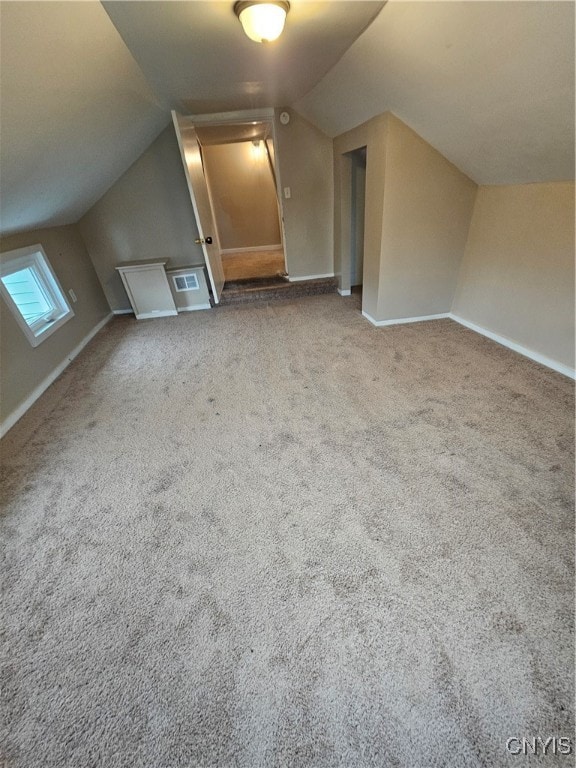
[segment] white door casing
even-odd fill
[[[215,228],[206,180],[203,167],[201,151],[192,119],[181,115],[173,110],[172,116],[190,196],[196,219],[200,239],[215,304],[219,303],[225,280],[223,266]]]

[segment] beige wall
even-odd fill
[[[345,153],[366,145],[367,158],[363,311],[379,322],[450,313],[565,367],[574,368],[574,184],[565,182],[497,187],[479,187],[394,115],[386,113],[334,139],[335,207],[335,265],[342,289],[350,288],[350,185],[353,161]]]
[[[288,272],[291,277],[301,277],[309,275],[334,274],[333,240],[333,161],[332,140],[294,111],[288,110],[291,117],[289,125],[282,125],[279,120],[280,109],[275,111],[276,162],[280,188],[291,187],[291,199],[282,199],[284,221],[285,251]]]
[[[113,310],[130,309],[130,305],[115,267],[118,263],[143,258],[168,257],[172,266],[202,265],[204,261],[201,248],[193,242],[198,236],[197,228],[173,127],[169,125],[135,163],[78,223],[107,298]],[[291,186],[292,198],[282,200],[287,268],[291,277],[333,273],[333,199],[332,140],[292,110],[289,126],[282,126],[278,119],[280,110],[275,110],[276,152],[276,169],[281,187]]]
[[[170,259],[169,266],[190,266],[204,264],[201,247],[193,243],[198,233],[173,125],[169,125],[140,157],[79,222],[80,229],[109,303],[113,310],[130,309],[130,304],[115,266],[120,263],[132,260],[161,257]]]
[[[450,312],[457,281],[459,265],[464,253],[477,189],[477,185],[412,130],[393,115],[389,113],[386,149],[386,165],[382,233],[382,258],[380,266],[380,286],[376,319],[383,320],[425,316]]]
[[[464,252],[477,186],[407,126],[390,113],[385,113],[334,139],[335,199],[335,264],[342,291],[350,288],[350,228],[352,160],[348,153],[362,146],[367,147],[362,310],[377,322],[446,313],[450,311],[457,280],[459,264]]]
[[[249,247],[281,246],[277,195],[264,141],[255,148],[251,141],[225,144],[204,146],[202,150],[205,169],[220,245],[223,250],[231,250]]]
[[[453,309],[455,315],[570,368],[574,367],[574,184],[561,182],[524,185],[480,187],[475,207],[465,254],[461,267]]]
[[[108,305],[78,229],[75,225],[16,234],[5,238],[0,242],[0,251],[5,252],[30,245],[41,244],[65,293],[73,289],[77,297],[77,302],[71,304],[75,314],[72,318],[37,347],[32,347],[3,299],[0,299],[0,321],[1,325],[0,346],[1,367],[0,372],[1,399],[0,404],[0,421],[4,422],[50,375],[110,312]]]

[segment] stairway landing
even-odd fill
[[[332,293],[336,291],[337,283],[336,278],[323,278],[291,282],[283,276],[258,278],[230,281],[225,283],[218,306],[257,301],[271,301],[296,298],[313,295]]]

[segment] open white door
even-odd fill
[[[215,304],[219,302],[225,279],[221,256],[216,237],[206,180],[203,167],[201,151],[194,126],[191,119],[172,111],[172,116],[191,199],[197,223],[199,234],[199,239],[202,246]]]

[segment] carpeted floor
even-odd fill
[[[506,753],[507,738],[573,736],[573,386],[570,381],[447,320],[377,329],[360,316],[357,299],[328,295],[270,304],[239,305],[149,322],[119,317],[107,326],[2,442],[5,510],[2,519],[3,756],[9,768],[382,767],[572,765],[573,757],[527,758]]]

